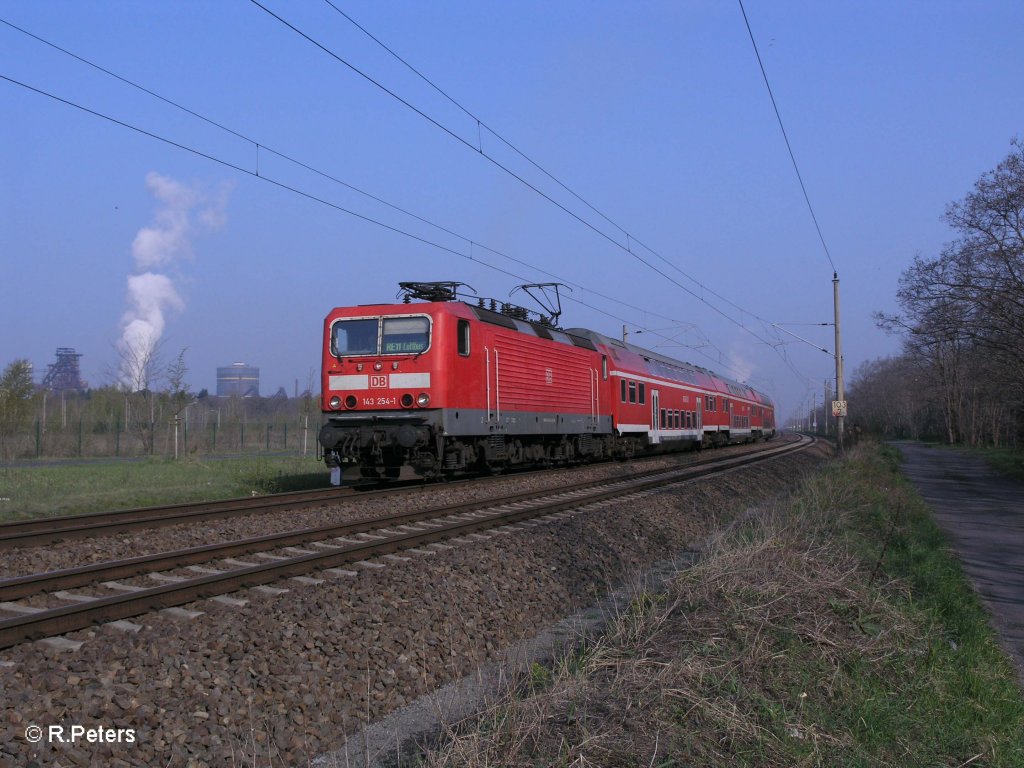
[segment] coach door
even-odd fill
[[[658,390],[651,390],[651,421],[650,444],[660,444],[660,427],[659,416],[660,412],[659,403],[660,399]]]

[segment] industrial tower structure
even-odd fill
[[[73,391],[82,392],[87,388],[87,384],[81,377],[79,363],[79,359],[82,355],[75,352],[74,348],[58,348],[56,352],[57,362],[48,365],[48,369],[41,385],[43,389],[55,392],[62,392]]]

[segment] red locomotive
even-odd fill
[[[325,318],[322,377],[322,407],[326,421],[318,437],[334,483],[339,482],[341,465],[358,465],[363,476],[397,478],[404,466],[424,477],[440,477],[474,469],[569,462],[765,439],[775,436],[774,408],[767,395],[702,368],[584,329],[559,330],[549,322],[529,321],[525,310],[507,305],[476,306],[457,299],[455,283],[404,284],[406,303],[335,308]],[[428,299],[421,303],[408,303],[411,298]]]

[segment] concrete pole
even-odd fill
[[[839,283],[838,274],[834,272],[833,280],[834,294],[835,361],[836,369],[836,399],[841,402],[845,400],[843,372],[843,360],[841,348],[840,312],[839,289]],[[841,454],[843,450],[844,428],[844,415],[837,415],[836,422],[837,451]]]

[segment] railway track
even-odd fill
[[[197,504],[187,503],[107,512],[45,518],[0,523],[0,550],[23,546],[53,543],[57,541],[106,535],[140,529],[174,525],[184,522],[196,522],[327,502],[346,497],[352,493],[352,488],[332,488],[252,497],[245,497]]]
[[[0,523],[0,551],[28,546],[46,545],[61,541],[110,535],[130,531],[262,513],[285,509],[296,509],[348,498],[355,494],[362,498],[389,496],[424,489],[422,482],[399,485],[332,488],[245,497],[200,503],[185,503],[115,511],[4,522]],[[487,482],[478,478],[448,482],[447,487],[469,483]],[[528,470],[516,473],[526,475],[547,470]],[[499,475],[492,479],[499,480],[509,476]],[[701,465],[711,458],[692,463]]]
[[[284,509],[296,509],[348,498],[355,494],[362,498],[403,493],[423,489],[424,483],[410,482],[399,485],[391,484],[384,487],[375,484],[309,490],[230,499],[200,503],[186,503],[104,512],[0,522],[0,551],[19,547],[51,544],[60,541],[102,536],[145,529],[269,512]],[[465,479],[451,484],[474,481]]]
[[[691,481],[808,448],[814,440],[805,439],[744,455],[718,458],[679,468],[654,470],[625,479],[591,481],[548,491],[532,491],[484,501],[474,501],[385,517],[305,529],[33,575],[0,580],[0,610],[18,615],[0,619],[0,648],[164,609],[318,571],[344,577],[338,567],[487,531],[564,513],[573,509]],[[159,586],[143,587],[121,584],[114,580],[149,573],[163,582]],[[117,594],[102,596],[53,592],[88,585],[98,585]],[[74,603],[46,609],[13,601],[35,598],[37,602],[45,597]],[[170,576],[162,572],[191,567],[189,576]],[[264,562],[237,561],[234,557],[254,554]],[[216,563],[218,567],[199,567],[199,563]],[[295,549],[299,545],[310,545],[316,549]]]

